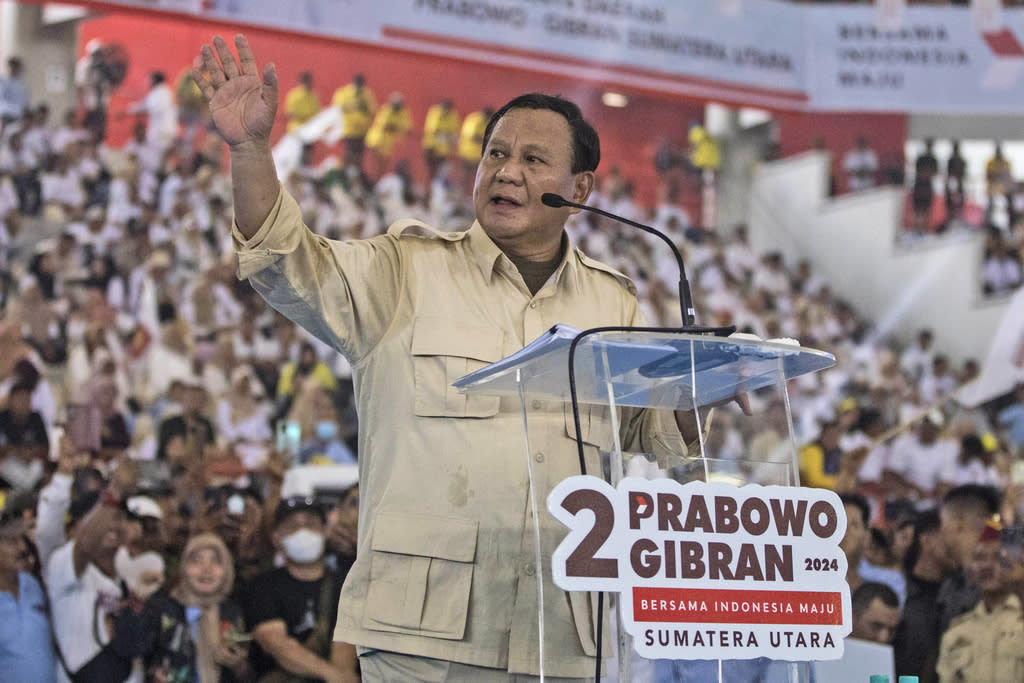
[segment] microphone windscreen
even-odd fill
[[[566,205],[566,200],[562,197],[553,193],[543,193],[541,199],[542,203],[550,207],[558,208]]]

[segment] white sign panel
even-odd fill
[[[314,34],[464,60],[577,77],[581,80],[768,108],[789,109],[954,112],[1019,112],[1024,106],[1024,10],[951,7],[905,7],[903,0],[878,0],[877,7],[842,5],[815,6],[771,0],[392,0],[107,0],[122,5],[210,18],[220,21]]]
[[[839,545],[847,527],[844,507],[835,492],[810,488],[749,485],[739,488],[725,484],[694,482],[683,485],[671,480],[623,479],[616,490],[599,478],[578,475],[562,481],[548,497],[548,511],[571,530],[552,556],[553,581],[564,590],[618,592],[621,598],[620,624],[634,639],[635,651],[647,658],[698,659],[748,659],[758,657],[796,661],[840,659],[852,622],[846,558]]]
[[[900,27],[885,31],[876,25],[874,8],[844,7],[841,12],[811,8],[806,11],[812,19],[808,36],[814,65],[807,86],[812,108],[887,111],[963,112],[982,111],[1019,113],[1024,107],[1024,11],[1003,11],[1003,25],[982,31],[965,8],[913,8],[906,11]]]

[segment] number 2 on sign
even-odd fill
[[[599,558],[595,555],[611,534],[614,528],[615,511],[612,503],[603,495],[597,491],[586,489],[579,489],[566,496],[562,503],[562,507],[574,515],[585,509],[591,510],[595,517],[594,525],[577,547],[565,560],[566,575],[574,577],[607,578],[618,578],[618,566],[615,558]]]
[[[805,558],[805,571],[838,571],[839,568],[837,559],[833,558]]]

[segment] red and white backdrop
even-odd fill
[[[989,0],[979,0],[972,8],[903,6],[898,2],[870,5],[832,5],[813,7],[774,0],[693,0],[683,3],[671,0],[378,0],[372,3],[341,0],[108,0],[90,5],[131,7],[348,40],[482,63],[626,84],[654,91],[775,109],[912,112],[1018,112],[1024,104],[1024,9],[1003,9]]]

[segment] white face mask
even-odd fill
[[[322,533],[303,528],[281,539],[282,548],[286,557],[296,563],[309,563],[318,560],[323,555],[325,540]]]
[[[117,549],[114,560],[116,572],[123,581],[131,593],[144,600],[157,591],[163,584],[165,565],[162,556],[154,552],[144,552],[132,558],[126,547],[122,546]]]

